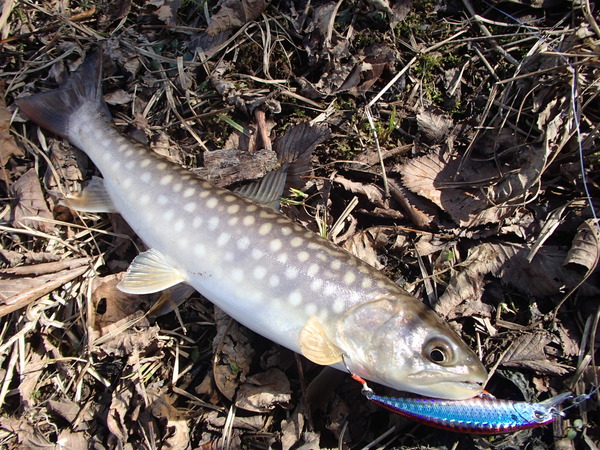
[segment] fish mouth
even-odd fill
[[[479,389],[481,391],[487,378],[487,373],[478,371],[476,373],[468,374],[459,374],[442,371],[427,370],[414,373],[407,376],[408,380],[412,382],[417,382],[422,385],[446,384],[450,385],[462,385],[466,388],[469,388],[475,390]]]

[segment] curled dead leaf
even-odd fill
[[[23,175],[11,186],[9,190],[14,202],[13,207],[13,216],[11,220],[14,227],[30,227],[45,232],[51,232],[55,227],[48,221],[53,219],[52,213],[48,209],[36,170],[32,168]]]
[[[600,234],[599,225],[596,219],[589,218],[578,227],[577,233],[574,238],[571,247],[568,252],[564,264],[578,264],[588,269],[588,271],[593,271],[597,266],[600,255]]]

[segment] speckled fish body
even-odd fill
[[[17,100],[19,107],[35,122],[64,137],[87,154],[104,176],[104,191],[108,198],[101,209],[119,212],[150,249],[136,258],[119,288],[126,292],[143,293],[155,292],[181,282],[188,283],[238,321],[258,333],[321,364],[344,368],[344,363],[354,372],[366,378],[393,388],[443,398],[469,398],[479,393],[486,378],[486,371],[471,350],[432,311],[373,268],[270,208],[224,189],[219,188],[120,134],[105,116],[100,89],[100,59],[90,58],[61,89]]]

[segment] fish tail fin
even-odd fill
[[[16,104],[32,121],[54,133],[65,138],[69,137],[69,125],[71,117],[83,106],[93,105],[99,114],[110,117],[107,107],[102,98],[101,84],[102,78],[102,51],[98,52],[85,60],[64,85],[54,90],[37,94],[27,97],[17,99]]]

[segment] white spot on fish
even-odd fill
[[[231,214],[235,214],[240,210],[240,206],[238,204],[234,204],[227,207],[227,213]]]
[[[255,205],[251,204],[246,207],[246,211],[249,212],[253,212],[257,210],[259,208]]]
[[[269,223],[265,223],[261,225],[258,231],[260,235],[264,235],[262,236],[269,234],[272,228],[272,225]]]
[[[320,267],[318,264],[314,263],[310,265],[307,271],[307,275],[310,277],[314,277],[320,271]],[[301,253],[306,253],[308,256],[308,253],[307,252],[303,252]]]
[[[151,164],[152,160],[149,158],[145,158],[140,162],[140,166],[141,168],[145,168],[149,166]]]
[[[311,286],[310,286],[313,291],[319,292],[321,289],[323,282],[321,279],[315,279],[311,282]]]
[[[243,237],[238,240],[237,245],[238,249],[244,251],[242,250],[246,250],[250,245],[250,241],[249,238],[245,237]]]
[[[117,170],[119,169],[121,165],[121,161],[117,160],[116,160],[112,162],[112,168],[113,170]]]
[[[235,258],[235,255],[232,253],[234,252],[226,252],[223,257],[225,261],[229,262],[233,262]]]
[[[172,209],[170,209],[165,212],[164,213],[163,219],[168,222],[169,222],[173,219],[175,215],[175,211]]]
[[[173,180],[173,176],[169,174],[162,177],[161,178],[159,182],[162,186],[168,185]]]
[[[288,299],[289,303],[293,306],[299,306],[302,302],[302,294],[298,291],[293,291],[293,292],[289,294]]]
[[[124,144],[119,147],[119,150],[124,153],[124,156],[129,157],[131,157],[132,156],[134,152],[130,145]]]
[[[336,290],[336,285],[332,283],[328,283],[325,287],[323,293],[324,295],[329,297],[334,295],[336,293],[337,289]]]
[[[210,218],[207,223],[207,226],[210,231],[214,231],[218,228],[219,224],[219,218],[215,216],[214,216]]]
[[[227,233],[221,233],[217,239],[217,245],[220,247],[225,246],[229,241],[231,237],[231,235]]]
[[[135,165],[135,160],[130,160],[130,161],[126,163],[125,168],[130,171],[134,169]],[[110,153],[105,153],[108,154]]]
[[[282,247],[282,241],[278,239],[274,239],[270,242],[269,246],[270,250],[274,252],[279,251]]]
[[[206,247],[202,244],[196,244],[194,248],[194,252],[195,256],[202,257],[204,257],[206,254]]]
[[[292,233],[292,229],[289,227],[282,227],[280,230],[281,234],[285,236],[287,236],[291,234]]]
[[[339,314],[343,312],[345,306],[343,300],[338,298],[338,299],[335,300],[332,307],[334,313]]]
[[[182,231],[184,231],[183,230],[185,226],[185,222],[181,219],[180,219],[176,221],[174,225],[174,231],[178,233]]]
[[[183,192],[183,196],[184,198],[188,198],[192,196],[195,192],[196,190],[193,188],[188,188]]]
[[[276,287],[279,285],[280,281],[278,276],[276,275],[271,275],[269,278],[268,282],[271,287]]]
[[[318,316],[318,317],[322,323],[325,322],[329,314],[328,313],[327,309],[323,308],[319,311]]]
[[[150,172],[145,172],[141,175],[140,180],[145,183],[149,183],[152,179],[152,176]]]
[[[257,280],[261,280],[262,279],[266,276],[267,272],[267,269],[263,266],[256,266],[253,270],[253,275]]]
[[[157,168],[160,170],[165,170],[167,167],[168,166],[166,162],[162,162],[157,164]]]
[[[236,200],[236,197],[233,195],[228,195],[224,197],[224,200],[227,202],[232,202]]]
[[[234,268],[233,270],[232,268],[231,274],[232,280],[236,282],[240,282],[243,281],[244,277],[244,273],[243,269],[239,268]]]
[[[194,217],[192,224],[193,227],[196,228],[200,228],[203,224],[203,220],[201,217],[197,216],[198,217]]]
[[[367,289],[371,287],[372,287],[372,280],[369,278],[363,278],[362,282],[361,284],[362,288]]]
[[[290,266],[286,268],[285,273],[286,279],[287,277],[290,281],[291,280],[295,279],[298,275],[298,271],[296,267]]]
[[[308,303],[310,304],[305,305],[304,310],[307,315],[312,316],[316,314],[318,310],[318,309],[317,305],[313,303]]]
[[[211,209],[216,207],[218,204],[218,200],[216,197],[212,197],[206,201],[206,207]]]
[[[132,179],[130,178],[126,178],[122,180],[121,179],[121,184],[124,189],[128,189],[131,187],[132,183]]]
[[[242,223],[246,226],[250,226],[254,224],[255,222],[255,217],[251,215],[248,215],[244,217]]]
[[[288,255],[285,253],[279,253],[281,254],[277,255],[277,258],[276,258],[279,263],[284,264],[286,263],[288,259]]]
[[[302,263],[307,261],[308,260],[310,256],[308,252],[304,251],[302,251],[298,253],[297,256],[298,261]]]
[[[166,196],[162,195],[160,195],[157,200],[157,204],[161,206],[165,206],[165,205],[169,204],[169,200]]]
[[[274,218],[278,216],[279,215],[268,211],[261,210],[259,213],[259,217],[264,218],[270,219]]]
[[[145,206],[149,204],[150,202],[150,196],[147,194],[143,194],[138,200],[139,204],[143,206]]]
[[[342,262],[339,260],[333,260],[331,263],[331,268],[334,270],[339,270],[342,266]]]
[[[253,248],[251,254],[252,257],[257,260],[261,259],[264,255],[264,253],[262,250],[255,248]]]
[[[348,284],[349,285],[353,283],[356,279],[356,275],[353,271],[349,270],[344,275],[343,279],[344,283]]]
[[[298,247],[302,245],[303,243],[303,242],[302,238],[298,237],[295,237],[290,240],[290,245],[293,247]]]
[[[208,191],[204,190],[206,191],[201,191],[198,195],[198,197],[203,199],[206,198],[211,195],[210,191]]]
[[[229,225],[232,226],[236,225],[238,223],[239,219],[238,217],[234,216],[235,217],[231,217],[228,222]]]
[[[177,183],[172,186],[173,191],[176,192],[176,193],[181,191],[183,187],[183,184],[181,183]]]
[[[196,209],[197,205],[196,202],[189,202],[184,205],[184,210],[191,213],[192,212]]]

